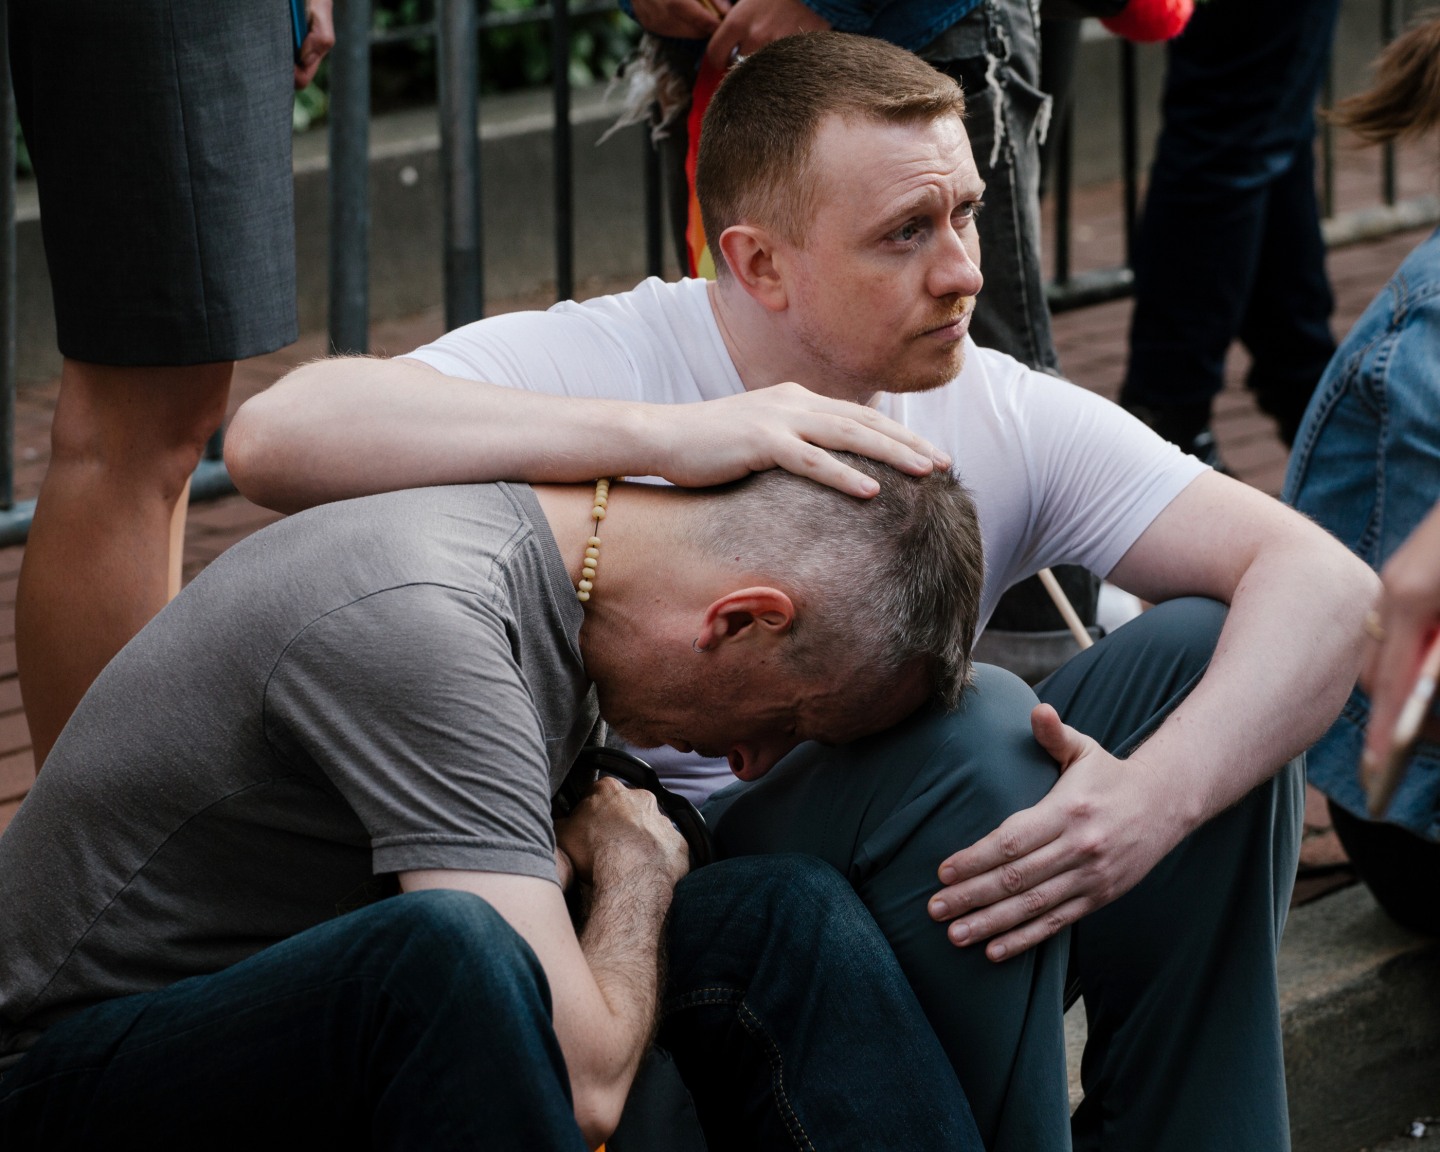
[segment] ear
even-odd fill
[[[774,587],[758,586],[738,590],[720,597],[707,608],[695,646],[702,651],[709,651],[732,641],[772,642],[788,634],[794,623],[795,607],[789,596]]]
[[[753,225],[734,225],[724,231],[719,239],[719,248],[735,280],[756,302],[769,311],[780,312],[788,306],[788,298],[782,274],[776,238],[764,228]]]

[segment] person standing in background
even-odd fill
[[[8,7],[11,64],[18,114],[35,169],[62,365],[50,464],[38,498],[17,592],[17,664],[37,770],[84,692],[111,657],[178,591],[190,475],[225,414],[234,361],[293,343],[297,331],[290,135],[292,90],[309,83],[334,40],[330,0],[307,0],[308,29],[298,47],[285,3],[254,0],[216,5],[197,0],[12,0]]]
[[[1253,359],[1247,382],[1262,410],[1275,418],[1281,439],[1290,446],[1310,396],[1336,348],[1328,324],[1334,304],[1325,269],[1314,173],[1315,106],[1336,24],[1339,0],[1211,0],[1198,6],[1186,31],[1169,43],[1162,126],[1134,248],[1135,302],[1122,404],[1167,439],[1212,465],[1220,465],[1210,425],[1212,400],[1222,387],[1225,355],[1234,339],[1242,341]]]

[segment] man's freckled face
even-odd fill
[[[962,122],[953,116],[929,123],[899,125],[831,118],[821,126],[812,153],[817,206],[801,247],[783,244],[790,319],[797,339],[833,383],[825,390],[863,400],[876,390],[911,391],[942,386],[959,372],[971,309],[982,282],[975,219],[983,189]]]

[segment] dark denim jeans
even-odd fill
[[[119,1147],[246,1149],[276,1147],[412,1149],[465,1147],[587,1149],[573,1116],[565,1064],[552,1029],[548,986],[532,950],[484,901],[465,893],[436,891],[397,896],[300,933],[218,973],[185,979],[165,989],[101,1003],[51,1028],[0,1084],[0,1146],[10,1151]]]
[[[887,942],[848,882],[833,868],[809,856],[783,854],[721,861],[685,878],[677,892],[669,929],[670,973],[659,1041],[672,1054],[689,1090],[711,1149],[892,1149],[979,1152],[983,1147],[959,1082]]]
[[[0,1084],[0,1146],[8,1150],[146,1146],[250,1149],[269,1146],[582,1150],[586,1146],[573,1120],[566,1068],[551,1026],[548,985],[530,948],[486,903],[465,893],[429,892],[395,897],[296,935],[226,970],[88,1009],[52,1028]],[[879,1147],[978,1150],[981,1146],[960,1087],[880,932],[841,876],[815,860],[793,856],[717,864],[683,880],[672,912],[671,971],[664,1035],[692,1086],[714,1148],[778,1149]]]
[[[1335,347],[1328,325],[1333,302],[1326,274],[1314,184],[1314,108],[1335,25],[1339,0],[1215,0],[1198,6],[1186,31],[1169,45],[1161,132],[1134,251],[1135,307],[1123,401],[1152,407],[1206,405],[1221,388],[1224,359],[1232,341],[1240,338],[1254,358],[1247,383],[1291,435]]]

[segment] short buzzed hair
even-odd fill
[[[964,114],[964,97],[958,84],[906,50],[871,37],[834,32],[814,32],[778,39],[732,68],[715,93],[703,119],[695,185],[705,231],[720,270],[726,266],[717,246],[724,230],[740,222],[768,227],[790,242],[802,246],[817,200],[810,153],[821,125],[830,116],[900,124],[923,123]]]
[[[834,456],[879,482],[880,490],[873,498],[861,499],[779,469],[757,473],[730,485],[690,493],[700,496],[687,517],[686,534],[701,551],[775,583],[790,595],[798,607],[788,655],[795,670],[810,677],[846,677],[875,686],[917,664],[924,668],[934,696],[947,708],[954,708],[971,676],[971,655],[978,622],[984,570],[981,536],[974,502],[962,484],[947,470],[938,469],[923,478],[907,475],[869,459],[838,451]]]

